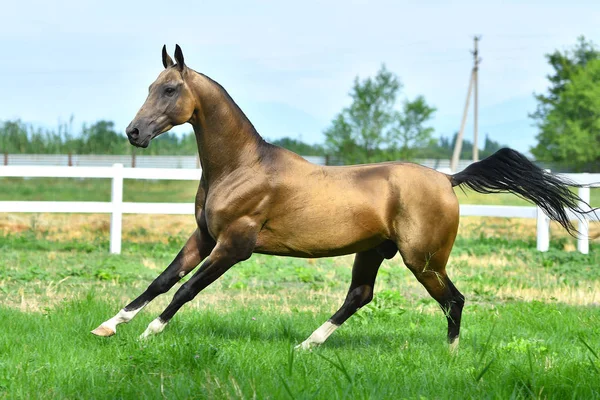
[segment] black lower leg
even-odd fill
[[[159,317],[162,322],[168,322],[183,305],[191,300],[201,291],[213,282],[228,270],[236,262],[228,258],[221,258],[213,261],[209,258],[204,262],[200,268],[189,281],[182,285],[175,294],[171,302]]]
[[[124,308],[127,311],[138,309],[154,299],[157,296],[166,292],[180,280],[181,278],[179,274],[182,266],[183,251],[182,249],[171,263],[148,287],[144,292]]]
[[[331,322],[339,326],[355,313],[358,309],[369,303],[373,297],[373,287],[369,285],[362,285],[362,286],[352,289],[348,292],[346,299],[340,308],[330,319]]]
[[[453,284],[450,279],[446,278],[446,283],[452,296],[448,300],[447,298],[442,308],[446,314],[448,322],[448,340],[450,344],[459,336],[461,321],[462,311],[465,301],[464,297]]]
[[[165,293],[169,290],[184,276],[196,267],[210,252],[214,246],[214,241],[210,239],[207,233],[197,230],[188,240],[184,246],[170,264],[148,287],[143,293],[124,308],[127,311],[136,310],[142,307],[159,295]]]
[[[341,325],[359,309],[367,304],[372,300],[375,280],[379,267],[383,260],[383,256],[374,250],[356,254],[352,274],[352,281],[348,293],[344,302],[340,308],[329,320],[336,325]]]

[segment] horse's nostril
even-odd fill
[[[128,134],[131,138],[136,139],[139,137],[139,132],[138,128],[133,128],[129,130]]]

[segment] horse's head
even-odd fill
[[[167,53],[165,45],[162,50],[162,60],[165,70],[161,72],[156,80],[150,85],[148,97],[126,130],[127,135],[131,144],[138,147],[147,147],[151,139],[169,130],[174,126],[182,124],[190,120],[193,115],[195,107],[195,102],[193,94],[186,82],[185,78],[189,71],[185,64],[181,48],[176,44],[175,59],[176,65]]]

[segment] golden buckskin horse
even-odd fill
[[[459,206],[453,187],[463,185],[482,193],[511,192],[535,203],[570,232],[575,232],[565,208],[581,216],[587,212],[579,206],[580,198],[569,190],[570,183],[540,169],[519,153],[510,149],[504,149],[454,175],[449,175],[412,163],[395,162],[350,166],[326,166],[314,165],[293,152],[267,143],[224,89],[210,78],[187,67],[180,47],[176,45],[174,62],[163,47],[162,58],[164,69],[150,86],[148,98],[126,130],[130,144],[145,148],[153,138],[177,125],[190,123],[195,131],[202,172],[195,202],[197,228],[169,266],[149,286],[145,292],[91,333],[101,336],[115,335],[117,325],[128,322],[155,297],[167,291],[202,262],[197,272],[177,290],[171,302],[159,317],[152,321],[143,334],[143,338],[161,332],[179,309],[238,262],[248,259],[253,253],[310,258],[356,254],[350,286],[344,303],[334,315],[307,338],[299,347],[307,349],[324,342],[341,324],[372,299],[377,272],[384,259],[390,259],[399,252],[405,264],[433,298],[440,304],[448,323],[448,341],[452,350],[457,347],[464,299],[448,277],[446,266],[459,226]]]

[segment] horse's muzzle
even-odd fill
[[[126,133],[130,143],[135,146],[144,148],[148,147],[150,141],[153,135],[149,134],[141,134],[139,129],[130,125],[126,128]]]

